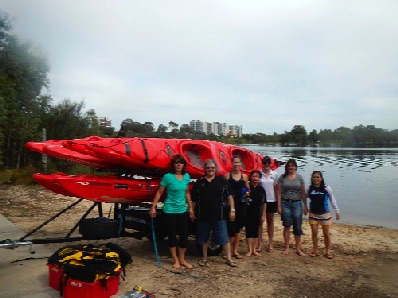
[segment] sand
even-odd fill
[[[227,266],[221,256],[210,257],[210,266],[205,268],[199,267],[198,262],[201,258],[196,248],[193,238],[190,242],[186,260],[195,266],[193,270],[184,269],[176,270],[171,267],[172,261],[168,253],[166,240],[157,244],[162,268],[158,264],[152,242],[145,238],[140,240],[129,237],[91,242],[99,244],[111,241],[117,243],[131,253],[134,262],[127,267],[126,279],[120,282],[118,296],[138,285],[158,297],[315,297],[319,296],[340,297],[398,297],[398,230],[387,229],[378,227],[348,225],[333,223],[331,230],[333,259],[327,259],[322,255],[318,257],[300,257],[294,254],[293,237],[291,237],[291,253],[286,256],[282,254],[283,248],[282,228],[279,216],[275,216],[275,252],[262,252],[260,257],[245,257],[241,260],[236,260],[238,267],[233,269]],[[39,186],[2,186],[0,188],[0,212],[21,229],[27,233],[59,211],[78,199],[55,194]],[[84,201],[38,231],[28,238],[62,237],[71,229],[93,202]],[[304,222],[303,251],[308,255],[311,251],[311,232],[307,221]],[[60,244],[45,244],[52,251],[67,245],[65,242]],[[246,242],[240,241],[240,254],[246,253]],[[103,204],[104,214],[107,215],[111,204]],[[323,238],[320,233],[320,252],[323,252]],[[88,217],[97,217],[97,212],[93,211]],[[344,217],[344,209],[340,215]]]

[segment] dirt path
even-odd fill
[[[159,297],[313,297],[321,296],[342,297],[398,297],[398,289],[396,285],[398,278],[398,231],[373,227],[365,227],[334,224],[331,229],[334,259],[330,260],[322,256],[313,258],[309,257],[299,257],[292,252],[287,256],[282,255],[282,231],[279,219],[277,216],[275,220],[276,232],[276,251],[271,253],[263,252],[261,257],[245,257],[241,260],[237,260],[238,268],[229,268],[220,256],[210,258],[210,266],[205,268],[200,267],[196,264],[200,259],[193,240],[189,244],[187,260],[196,267],[192,270],[179,270],[173,273],[166,243],[162,242],[158,244],[160,262],[166,270],[159,267],[154,252],[153,243],[146,239],[140,240],[124,237],[117,239],[112,239],[132,254],[134,262],[127,269],[126,280],[121,282],[119,289],[119,295],[138,285]],[[27,187],[17,186],[0,186],[0,212],[26,233],[77,199],[54,194],[38,186]],[[92,203],[86,200],[41,230],[33,237],[59,237],[65,235]],[[304,223],[303,249],[308,254],[311,249],[311,242],[309,225]],[[53,251],[67,244],[48,244],[47,246]],[[242,240],[240,252],[244,254],[247,246]],[[110,205],[105,204],[104,209],[105,215]],[[98,216],[94,212],[91,217]]]

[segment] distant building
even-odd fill
[[[211,134],[217,135],[221,135],[235,137],[242,137],[242,133],[243,129],[241,125],[228,125],[227,123],[213,122],[211,123],[198,120],[193,120],[191,121],[190,121],[189,125],[193,130],[203,132],[208,135]]]
[[[207,134],[207,126],[206,122],[205,122],[198,120],[192,120],[189,125],[193,130],[203,132]]]

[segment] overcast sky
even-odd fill
[[[129,118],[142,123],[150,121],[156,126],[173,121],[180,125],[196,120],[242,125],[244,133],[268,133],[290,131],[294,125],[303,125],[307,130],[334,129],[343,126],[350,128],[360,124],[389,129],[398,129],[398,0],[295,1],[207,0],[196,1],[70,0],[0,0],[0,9],[15,19],[13,33],[40,46],[47,56],[51,67],[49,92],[56,103],[66,98],[76,101],[85,100],[85,110],[94,109],[98,116],[109,117],[117,131],[122,120]]]

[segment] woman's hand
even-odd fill
[[[192,222],[193,221],[195,220],[195,214],[192,208],[190,208],[189,211],[189,216]]]
[[[152,206],[149,211],[149,215],[151,218],[155,218],[156,216],[156,210],[154,206]]]
[[[265,222],[266,218],[266,214],[263,213],[261,217],[260,222],[262,224]]]
[[[230,211],[230,221],[234,221],[235,219],[235,211]]]
[[[281,206],[278,206],[277,211],[277,212],[280,216],[282,214],[282,210]]]

